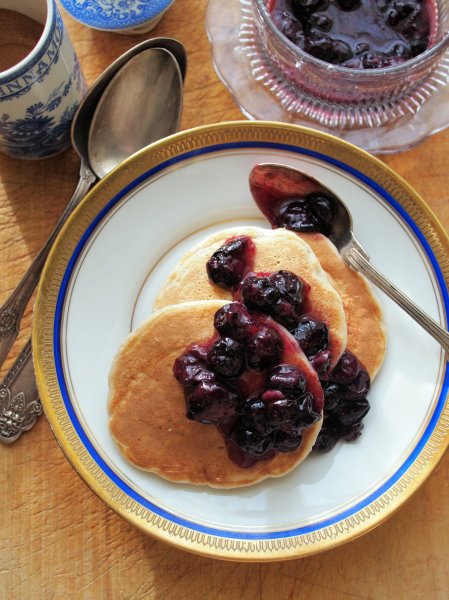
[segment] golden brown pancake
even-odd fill
[[[228,458],[224,440],[215,427],[190,421],[186,418],[183,388],[174,377],[172,369],[175,360],[191,343],[210,340],[214,334],[213,319],[215,312],[225,303],[221,300],[209,301],[195,301],[169,306],[157,311],[125,340],[116,357],[109,378],[109,399],[110,431],[124,457],[139,468],[152,472],[172,481],[226,488],[251,485],[268,477],[278,477],[292,470],[309,454],[321,427],[321,420],[308,429],[299,448],[291,453],[280,453],[271,460],[260,461],[248,468],[240,468]],[[282,361],[298,365],[306,375],[310,389],[321,391],[317,375],[302,352],[287,331],[283,330],[292,343],[284,345]]]
[[[382,309],[367,280],[360,274],[349,268],[343,261],[333,243],[323,235],[319,233],[298,234],[311,247],[342,298],[347,322],[347,347],[354,354],[364,366],[373,380],[383,361],[386,348],[386,335],[383,320]]]
[[[341,299],[309,246],[294,233],[283,229],[270,230],[257,227],[233,227],[210,235],[183,256],[156,299],[154,309],[191,300],[233,299],[230,292],[209,282],[206,270],[206,263],[213,253],[228,239],[237,236],[251,236],[256,248],[254,272],[271,272],[283,269],[294,273],[310,284],[309,302],[313,316],[328,326],[330,339],[331,365],[335,365],[346,347],[347,340],[345,311]]]

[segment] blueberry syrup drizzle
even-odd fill
[[[423,52],[429,47],[432,23],[432,13],[430,0],[268,0],[268,10],[277,28],[294,44],[309,54],[328,63],[355,69],[366,69],[381,68],[399,65]]]
[[[330,357],[327,326],[310,315],[304,315],[298,322],[292,333],[316,371],[322,384],[325,399],[323,424],[313,450],[319,452],[326,452],[331,450],[339,439],[351,442],[360,436],[364,426],[362,421],[370,409],[367,398],[370,387],[370,378],[366,370],[357,358],[346,349],[334,369],[330,370]],[[329,237],[332,233],[333,220],[337,210],[332,196],[324,191],[318,182],[298,171],[262,169],[253,169],[250,181],[250,188],[253,198],[261,211],[274,229],[283,228],[299,233],[320,233]]]
[[[203,424],[214,424],[223,437],[230,459],[241,468],[249,468],[258,461],[272,459],[280,452],[291,452],[300,446],[304,430],[320,419],[324,401],[322,389],[317,382],[309,378],[294,362],[297,351],[297,344],[277,323],[267,316],[252,311],[242,303],[232,302],[221,307],[214,316],[214,323],[217,333],[210,341],[190,346],[174,363],[173,371],[176,378],[184,387],[187,418]]]
[[[232,292],[235,300],[220,308],[213,317],[216,333],[212,339],[202,344],[194,344],[176,359],[173,369],[175,376],[184,388],[187,418],[206,424],[214,424],[223,436],[230,459],[242,468],[248,468],[260,460],[270,460],[280,452],[291,452],[301,445],[304,430],[321,418],[324,401],[322,388],[316,380],[311,379],[294,363],[298,350],[297,342],[283,327],[294,331],[304,314],[309,286],[294,274],[287,271],[258,274],[254,273],[254,243],[248,235],[230,238],[213,254],[207,263],[206,268],[210,281]],[[327,336],[322,343],[328,344]]]

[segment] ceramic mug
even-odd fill
[[[70,146],[70,124],[77,107],[86,90],[84,79],[76,56],[65,28],[59,11],[54,0],[0,0],[0,23],[4,29],[0,34],[0,53],[7,59],[6,53],[14,47],[14,38],[7,47],[5,31],[8,27],[8,19],[11,24],[11,31],[7,32],[13,38],[14,23],[19,19],[20,27],[24,27],[24,14],[26,22],[37,27],[42,26],[42,32],[35,45],[24,58],[12,66],[0,72],[0,151],[14,157],[33,159],[46,157],[59,153]]]

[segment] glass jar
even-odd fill
[[[416,113],[426,101],[449,82],[449,0],[432,0],[433,28],[429,47],[421,54],[399,65],[377,69],[353,69],[327,63],[308,54],[292,43],[275,25],[267,8],[268,0],[251,0],[256,33],[260,54],[259,75],[263,80],[263,70],[269,73],[268,77],[277,78],[275,93],[282,100],[283,108],[291,114],[300,113],[328,128],[343,129],[358,127],[373,127],[393,122],[404,115]]]

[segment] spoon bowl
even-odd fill
[[[163,37],[146,40],[134,46],[120,56],[104,70],[102,74],[97,78],[84,97],[73,118],[71,128],[71,138],[73,147],[81,159],[89,165],[88,146],[89,133],[93,117],[99,101],[106,87],[119,70],[133,57],[144,50],[151,48],[162,48],[169,51],[177,61],[181,74],[182,79],[184,82],[187,66],[187,56],[184,46],[177,40]]]
[[[372,266],[369,256],[353,233],[353,223],[351,213],[343,201],[333,192],[316,179],[297,169],[285,165],[266,163],[257,165],[253,168],[249,176],[249,186],[254,199],[265,216],[274,228],[283,227],[299,232],[319,232],[327,236],[335,245],[343,260],[349,267],[363,275],[393,300],[438,341],[445,351],[449,354],[449,334],[399,289]]]
[[[315,178],[298,170],[284,165],[264,163],[256,165],[252,170],[249,177],[250,190],[256,202],[269,222],[274,226],[285,226],[278,211],[285,212],[288,202],[301,201],[310,195],[316,203],[319,197],[326,197],[331,205],[331,212],[327,224],[321,223],[321,229],[339,250],[350,244],[353,239],[352,229],[353,223],[351,213],[344,203],[331,191]],[[296,231],[309,231],[303,221],[298,221]],[[286,228],[295,229],[295,225]],[[318,224],[313,230],[318,230]]]
[[[113,77],[104,90],[97,104],[92,120],[88,138],[88,154],[91,166],[98,178],[102,178],[129,156],[152,142],[178,130],[180,124],[182,105],[182,91],[183,83],[180,69],[174,56],[165,48],[149,48],[132,57]]]

